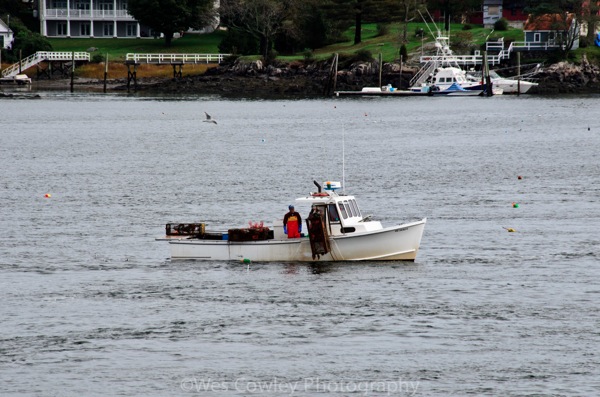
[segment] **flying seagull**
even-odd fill
[[[212,117],[206,112],[204,112],[206,116],[206,119],[202,121],[205,122],[207,122],[217,124],[217,121],[212,119]]]

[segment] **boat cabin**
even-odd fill
[[[455,83],[462,86],[468,82],[465,75],[464,71],[458,68],[452,67],[448,67],[439,69],[435,76],[434,84],[442,90],[447,88]]]
[[[305,197],[297,198],[295,202],[308,204],[312,207],[314,205],[322,215],[328,236],[339,236],[364,233],[382,229],[381,223],[377,221],[371,221],[369,216],[363,216],[356,200],[354,196],[339,194],[335,191],[341,188],[340,182],[326,182],[324,191],[313,192]],[[275,239],[282,238],[287,238],[283,232],[283,226],[281,222],[275,222],[273,226]]]

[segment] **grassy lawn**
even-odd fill
[[[165,47],[164,40],[147,38],[141,39],[127,39],[105,38],[86,39],[72,38],[55,38],[49,39],[55,51],[85,51],[91,47],[99,48],[95,53],[103,55],[108,53],[110,61],[124,61],[127,53],[219,53],[218,46],[225,35],[225,31],[217,31],[209,34],[187,34],[182,38],[173,40],[171,47]],[[350,27],[342,36],[347,40],[314,50],[314,54],[317,59],[323,59],[330,58],[333,53],[352,55],[360,50],[370,51],[375,58],[381,52],[384,61],[391,61],[398,58],[399,51],[403,34],[404,25],[396,23],[390,25],[386,34],[379,36],[376,24],[362,24],[362,42],[357,45],[353,45],[354,29]],[[424,23],[410,23],[406,25],[407,49],[409,53],[419,53],[423,40],[415,35],[417,29],[422,28],[425,32],[424,44],[432,44],[434,40]],[[452,37],[456,35],[467,34],[472,36],[473,43],[479,45],[483,43],[492,30],[476,27],[464,32],[461,24],[452,24],[450,34],[452,47]],[[523,40],[522,30],[514,29],[502,32],[493,32],[490,38],[505,37],[505,40]],[[279,56],[280,59],[288,61],[303,59],[302,53],[291,56]],[[257,58],[249,55],[249,59]]]
[[[69,38],[53,38],[49,39],[55,51],[85,51],[91,47],[99,48],[94,54],[106,55],[108,53],[110,62],[124,62],[127,53],[219,53],[218,46],[227,32],[217,31],[209,34],[185,34],[183,38],[173,40],[171,47],[165,47],[164,39],[126,39],[104,38],[87,39]],[[353,45],[354,31],[353,27],[348,29],[343,36],[345,40],[313,51],[316,59],[330,59],[334,53],[353,55],[360,50],[369,50],[375,59],[381,53],[384,61],[390,61],[398,59],[404,27],[401,23],[390,24],[386,34],[379,36],[376,24],[363,24],[362,31],[362,42],[357,45]],[[505,42],[512,41],[523,41],[523,30],[510,28],[506,31],[494,31],[481,27],[474,27],[466,31],[462,30],[463,26],[459,24],[452,24],[450,34],[450,45],[457,55],[467,53],[453,47],[461,35],[468,35],[472,46],[481,46],[487,38],[491,40],[504,37]],[[406,27],[407,41],[406,46],[409,54],[420,54],[422,44],[427,48],[431,48],[434,39],[424,23],[409,23]],[[574,51],[574,60],[579,63],[584,53],[591,62],[600,63],[600,47],[591,45]],[[290,61],[303,59],[303,53],[290,56],[279,56],[279,59]],[[423,40],[414,34],[419,27],[425,30],[425,36]],[[173,70],[165,69],[164,74],[168,75]],[[256,56],[243,57],[249,59],[260,59]],[[430,24],[431,29],[436,28]]]
[[[217,31],[209,34],[185,34],[183,38],[173,40],[171,47],[166,47],[163,39],[142,38],[138,39],[96,38],[92,39],[86,38],[50,38],[49,40],[53,47],[54,51],[86,51],[89,47],[94,47],[98,49],[94,54],[109,55],[109,61],[124,61],[127,53],[219,53],[218,45],[226,33],[221,31]]]
[[[348,54],[353,54],[360,50],[370,51],[375,58],[380,52],[384,61],[390,61],[398,59],[404,30],[404,26],[400,24],[389,24],[389,30],[384,36],[378,36],[377,24],[362,24],[362,42],[357,45],[353,45],[354,32],[353,28],[347,30],[344,35],[347,41],[337,43],[313,51],[318,59],[329,58],[333,53]],[[465,34],[472,36],[472,43],[477,46],[484,44],[489,35],[489,39],[504,37],[506,41],[510,40],[517,41],[523,41],[523,31],[518,29],[510,29],[506,31],[492,33],[491,29],[476,27],[466,31],[462,31],[463,25],[459,24],[452,24],[450,28],[450,45],[452,49],[453,37]],[[430,48],[434,40],[425,23],[408,23],[406,27],[407,49],[408,53],[420,53],[422,45]],[[426,32],[423,40],[415,35],[416,29],[422,29]],[[436,28],[430,24],[430,28]]]

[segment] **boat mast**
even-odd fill
[[[342,192],[345,193],[345,128],[343,125],[342,145]]]

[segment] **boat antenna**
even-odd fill
[[[345,193],[345,128],[343,125],[342,145],[342,192]]]

